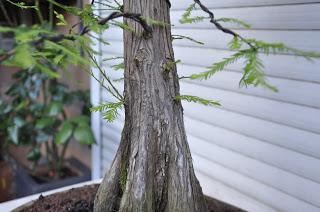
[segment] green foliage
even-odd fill
[[[80,115],[68,119],[64,121],[59,132],[56,134],[55,139],[55,143],[58,144],[64,144],[68,142],[69,142],[72,137],[81,144],[90,145],[94,144],[95,142],[94,136],[92,131],[90,127],[90,120],[88,116]]]
[[[81,125],[77,127],[76,127],[74,131],[74,137],[80,144],[84,144],[89,145],[96,143],[95,142],[94,136],[90,127],[86,125]]]
[[[112,25],[122,28],[122,29],[130,32],[135,33],[135,29],[133,28],[127,24],[114,20],[111,22]]]
[[[124,62],[121,62],[121,63],[110,66],[116,71],[120,70],[124,70],[125,66]]]
[[[48,116],[56,116],[60,114],[62,112],[63,106],[62,102],[52,102],[44,109],[47,111],[45,111]]]
[[[58,144],[65,144],[71,137],[73,133],[73,127],[72,123],[68,122],[70,121],[65,121],[62,125],[60,130],[55,136],[55,143]]]
[[[187,78],[194,80],[206,80],[211,77],[217,72],[227,69],[229,65],[235,63],[240,60],[244,61],[243,75],[239,83],[240,86],[247,86],[251,85],[255,86],[260,86],[271,90],[276,92],[278,90],[274,86],[268,83],[265,77],[264,70],[263,61],[259,58],[259,54],[264,54],[268,55],[273,54],[291,54],[296,56],[303,57],[308,60],[312,60],[314,58],[320,58],[320,53],[312,52],[307,52],[303,51],[293,48],[287,46],[282,43],[269,43],[252,39],[248,39],[242,40],[235,36],[229,44],[229,48],[237,52],[229,57],[223,59],[223,60],[213,64],[212,66],[208,67],[208,70],[197,74],[193,74]],[[245,45],[248,43],[252,46],[247,49],[240,49]]]
[[[215,20],[217,21],[215,22],[224,22],[233,23],[243,27],[247,29],[251,28],[251,25],[241,20],[233,18],[220,18]]]
[[[114,103],[106,102],[108,103],[103,103],[97,106],[91,108],[91,112],[102,112],[103,116],[103,118],[109,122],[113,122],[119,115],[119,110],[121,110],[123,106],[123,102],[118,102]]]
[[[6,1],[13,5],[14,5],[22,9],[34,9],[38,10],[37,6],[29,6],[25,4],[27,3],[23,2],[20,2],[16,3],[10,0],[4,0]]]
[[[267,88],[275,92],[278,92],[277,88],[271,85],[265,80],[265,76],[263,70],[263,65],[261,60],[259,59],[258,54],[256,51],[247,51],[249,52],[245,55],[246,59],[246,66],[245,64],[243,75],[240,81],[240,87],[241,85],[248,86],[248,85],[261,86]]]
[[[226,58],[223,60],[214,64],[210,67],[208,67],[208,71],[203,72],[191,75],[189,78],[193,80],[206,80],[214,75],[216,72],[224,70],[227,66],[233,63],[234,63],[245,56],[248,52],[248,50],[242,50],[234,54],[230,57]]]
[[[31,161],[38,161],[41,157],[41,153],[39,148],[34,148],[30,150],[27,155],[27,159]]]
[[[36,121],[36,126],[35,124],[36,129],[43,130],[43,129],[51,127],[56,121],[56,120],[50,117],[43,117]]]
[[[207,19],[207,17],[201,16],[196,16],[192,17],[191,15],[193,10],[194,11],[196,8],[196,3],[192,3],[186,10],[183,14],[181,19],[179,20],[181,24],[191,24],[200,22],[206,19]]]
[[[232,37],[234,38],[230,41],[228,45],[231,50],[239,50],[242,46],[242,41],[238,39],[240,38],[237,37]]]
[[[177,60],[175,61],[168,61],[164,66],[164,70],[167,71],[171,71],[177,64],[181,62],[181,60]]]
[[[145,21],[147,21],[145,22],[149,25],[163,27],[169,26],[171,25],[167,23],[162,21],[156,20],[154,19],[141,16],[140,17],[141,19]]]
[[[180,35],[172,35],[173,39],[173,40],[186,39],[192,42],[200,45],[204,45],[204,43],[200,41],[198,41],[188,36]]]
[[[90,116],[89,111],[90,103],[88,106],[89,98],[88,92],[80,91],[70,91],[67,86],[50,77],[45,73],[35,67],[18,71],[13,75],[14,83],[7,89],[6,93],[10,98],[6,101],[0,101],[0,133],[5,139],[6,144],[11,144],[19,146],[33,146],[27,158],[36,164],[40,157],[36,152],[42,145],[47,144],[50,149],[46,153],[49,157],[49,161],[54,159],[51,155],[53,152],[52,143],[67,148],[68,143],[72,137],[76,128],[82,127],[85,131],[84,137],[80,139],[79,132],[76,140],[80,143],[87,144],[95,143],[93,138],[90,126]],[[82,115],[74,117],[67,117],[64,111],[67,106],[72,105],[79,105],[83,105]],[[50,161],[51,164],[60,163],[64,158],[64,154],[57,152],[58,161]],[[63,163],[53,167],[55,172],[61,170]]]
[[[8,137],[14,144],[18,145],[19,143],[19,137],[18,139],[19,131],[19,127],[17,126],[10,126],[12,127],[8,127]]]
[[[63,15],[55,11],[54,10],[54,14],[55,14],[58,21],[56,25],[59,26],[64,26],[68,25],[68,24]]]
[[[123,57],[110,57],[112,58],[107,58],[103,59],[103,62],[115,60],[119,60],[122,61],[116,64],[111,66],[112,69],[116,71],[123,70],[124,70],[125,66],[123,59]]]
[[[220,106],[220,103],[218,102],[217,101],[204,99],[197,96],[185,95],[182,95],[174,97],[174,100],[179,101],[183,100],[184,101],[197,103],[207,106]]]

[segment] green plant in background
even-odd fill
[[[88,91],[72,91],[65,85],[51,78],[40,70],[34,67],[19,71],[13,75],[14,82],[6,92],[9,100],[0,104],[1,133],[5,138],[8,144],[13,144],[17,146],[33,146],[27,156],[28,160],[33,161],[33,171],[35,169],[41,156],[41,147],[45,147],[45,156],[50,170],[54,173],[56,178],[63,176],[62,172],[65,155],[69,142],[73,138],[81,144],[90,145],[95,142],[90,126],[89,110],[90,106],[87,102],[90,102]],[[71,105],[76,105],[82,108],[80,115],[73,117],[68,117],[66,110]]]
[[[27,155],[27,159],[32,162],[31,173],[36,174],[37,166],[41,158],[45,158],[52,178],[57,178],[64,177],[64,164],[66,151],[71,140],[73,139],[84,145],[92,145],[95,141],[90,125],[90,92],[81,90],[71,91],[68,86],[59,81],[61,71],[67,71],[72,64],[87,69],[89,62],[79,54],[79,48],[68,42],[61,45],[57,45],[54,39],[45,43],[41,43],[45,38],[58,34],[54,26],[66,24],[63,15],[55,11],[52,4],[49,5],[50,10],[49,21],[45,20],[41,12],[38,2],[34,5],[30,6],[25,3],[16,3],[12,1],[7,2],[22,9],[33,9],[39,20],[39,24],[31,26],[22,25],[18,26],[13,25],[8,27],[0,26],[0,33],[9,33],[13,35],[14,45],[12,49],[7,51],[8,55],[0,58],[1,64],[10,67],[18,67],[22,69],[13,74],[14,83],[6,90],[6,100],[2,99],[0,102],[0,134],[6,141],[2,144],[6,146],[10,145],[31,147]],[[69,116],[67,110],[71,106],[76,106],[80,111],[80,115],[74,116]],[[80,38],[77,42],[88,43],[86,38]],[[8,21],[9,25],[13,21]]]

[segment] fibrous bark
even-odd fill
[[[173,99],[179,95],[179,85],[176,67],[172,65],[174,60],[170,24],[164,27],[154,26],[151,36],[143,36],[143,28],[132,20],[125,20],[129,25],[135,29],[136,33],[124,32],[125,58],[125,123],[119,148],[110,170],[106,175],[99,188],[95,201],[94,212],[117,211],[125,211],[150,212],[154,211],[183,212],[201,212],[206,211],[206,205],[202,191],[193,169],[191,156],[187,141],[183,119],[183,110],[180,102]],[[166,0],[124,0],[124,12],[131,13],[139,13],[145,17],[168,23],[170,23],[169,8]]]

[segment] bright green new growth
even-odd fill
[[[181,20],[180,18],[180,23],[183,24],[188,24],[197,23],[202,21],[206,19],[207,19],[207,17],[201,16],[197,16],[191,17],[192,11],[196,9],[196,3],[192,3],[186,10],[183,14]]]
[[[165,66],[163,67],[165,71],[171,71],[177,64],[181,62],[181,60],[178,60],[174,61],[169,61],[163,65]]]
[[[63,15],[55,11],[54,12],[55,16],[56,14],[56,18],[60,21],[55,25],[60,26],[66,26],[67,25],[67,21],[65,19]]]
[[[203,99],[205,98],[201,98],[197,96],[185,95],[179,95],[181,96],[176,96],[175,95],[174,100],[179,101],[183,100],[184,101],[197,103],[207,106],[221,106],[219,102],[218,101]]]
[[[251,25],[241,20],[233,18],[220,18],[215,20],[218,22],[227,22],[236,24],[243,27],[247,29],[251,28]]]
[[[194,74],[188,77],[193,80],[206,80],[213,76],[217,72],[225,70],[230,65],[240,60],[244,61],[243,75],[239,83],[240,86],[247,86],[251,85],[256,86],[261,86],[265,88],[270,89],[273,91],[277,91],[276,87],[269,84],[265,78],[264,69],[263,63],[258,55],[262,53],[267,55],[272,54],[294,54],[292,55],[303,57],[309,60],[316,58],[320,58],[320,54],[315,52],[307,52],[292,48],[285,45],[281,43],[267,43],[262,41],[258,41],[254,39],[247,39],[246,41],[250,43],[254,48],[243,49],[242,51],[241,46],[245,45],[243,41],[238,39],[237,37],[234,37],[232,41],[230,42],[229,47],[232,50],[236,50],[238,51],[229,57],[225,58],[221,61],[213,64],[212,66],[208,67],[208,70],[200,73]]]
[[[102,112],[103,118],[107,120],[109,122],[113,122],[119,115],[119,109],[120,111],[123,107],[123,102],[118,102],[114,103],[108,102],[107,103],[103,103],[90,109],[91,112]]]
[[[172,35],[173,40],[178,40],[185,39],[197,44],[202,45],[204,45],[204,43],[200,41],[196,40],[195,39],[188,36],[180,35]]]

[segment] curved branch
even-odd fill
[[[256,49],[256,47],[254,45],[244,38],[239,34],[234,31],[223,26],[216,20],[214,15],[206,6],[202,4],[200,0],[194,0],[194,1],[201,9],[202,10],[209,15],[210,21],[210,22],[216,26],[216,28],[225,33],[230,34],[240,39],[245,43],[251,47],[252,49]]]
[[[142,17],[141,14],[131,13],[114,12],[109,15],[109,16],[98,21],[99,25],[104,25],[108,23],[110,21],[117,18],[122,17],[131,19],[137,22],[142,26],[145,31],[147,35],[151,35],[152,31],[152,29]],[[75,39],[72,35],[58,34],[59,35],[49,36],[45,35],[41,36],[38,40],[32,41],[31,40],[30,44],[37,47],[47,40],[50,41],[57,43],[65,39],[70,40],[75,40]],[[14,50],[5,54],[0,55],[0,63],[4,61],[14,54]],[[84,35],[89,32],[90,32],[90,28],[88,27],[84,27],[84,28],[79,34],[80,36]]]

